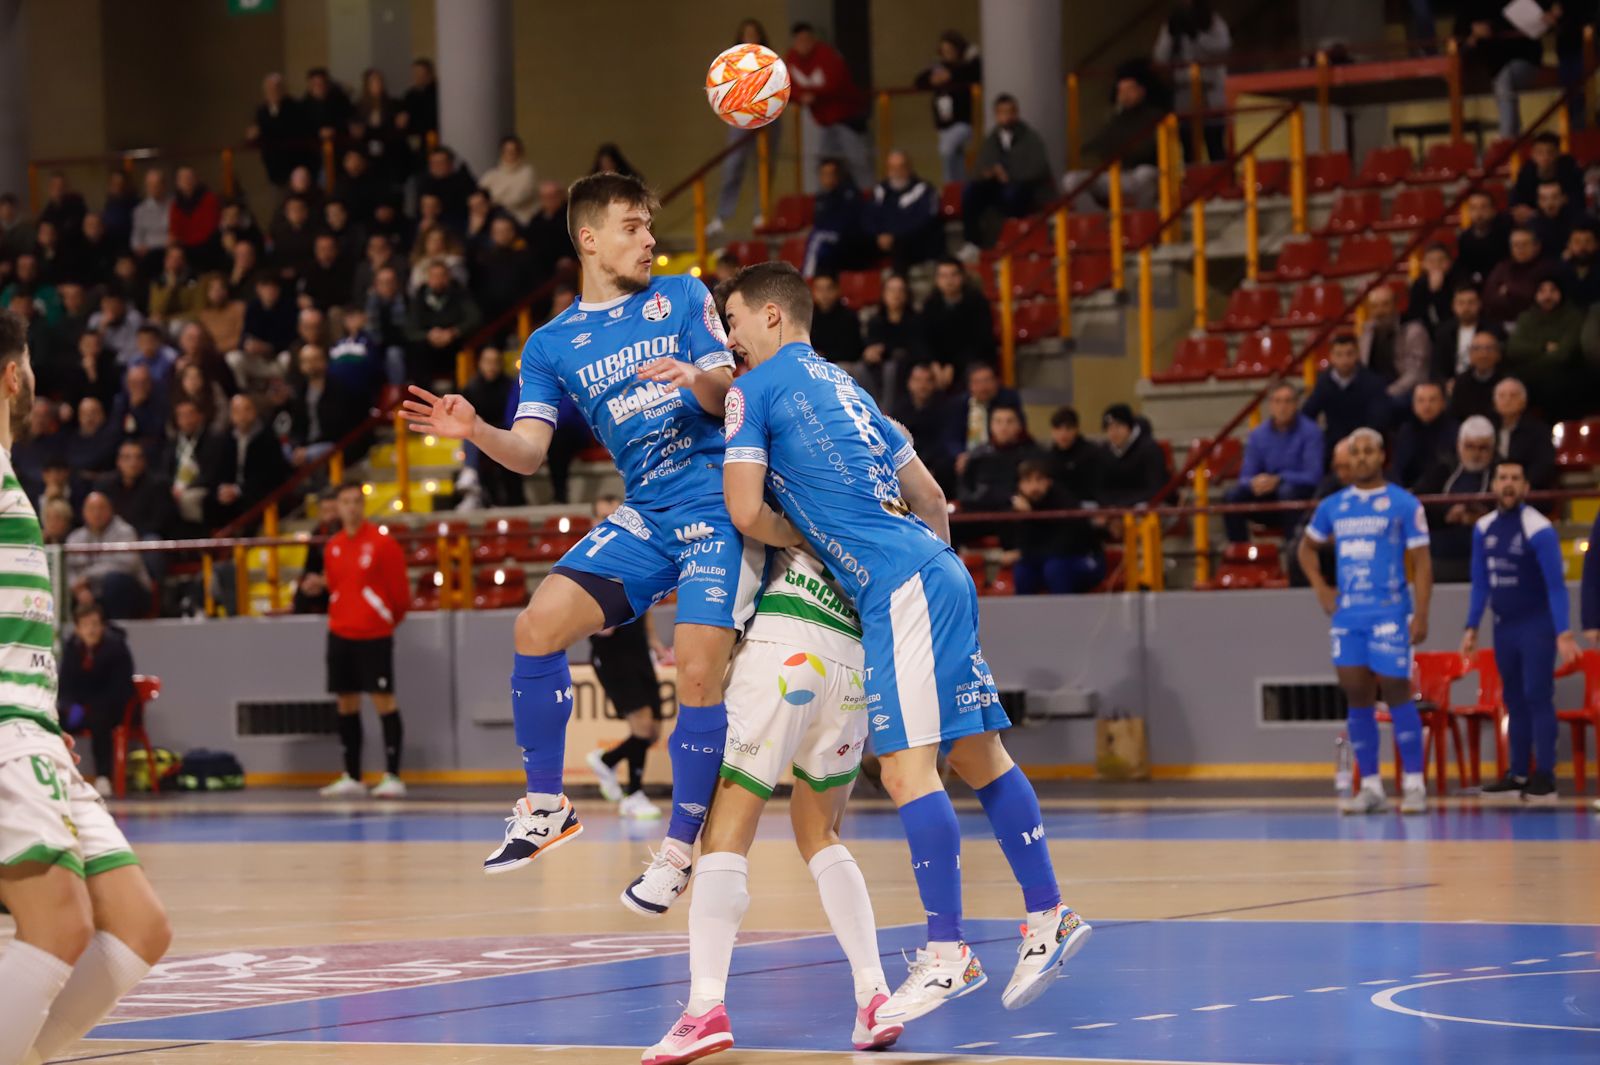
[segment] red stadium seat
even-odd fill
[[[1207,462],[1210,479],[1213,484],[1237,478],[1242,467],[1244,447],[1244,442],[1236,437],[1225,437],[1210,452]],[[1200,437],[1190,443],[1188,455],[1192,456],[1206,449],[1211,443],[1211,437]],[[1192,483],[1195,471],[1191,469],[1186,475],[1186,480]]]
[[[467,523],[460,521],[450,521],[431,526],[420,526],[417,531],[435,533],[429,539],[416,542],[409,551],[407,558],[408,565],[413,566],[435,565],[438,561],[437,536],[451,541],[469,530]]]
[[[1180,185],[1180,196],[1182,201],[1187,202],[1202,195],[1206,198],[1218,197],[1237,198],[1242,195],[1232,164],[1227,162],[1192,164],[1184,170]]]
[[[1171,367],[1167,370],[1151,374],[1151,381],[1160,384],[1204,381],[1219,368],[1227,365],[1228,349],[1226,341],[1217,336],[1192,335],[1183,338],[1177,346]]]
[[[764,224],[755,230],[758,234],[771,235],[793,233],[806,229],[812,224],[814,212],[814,197],[804,194],[791,194],[780,197],[770,217],[764,220]]]
[[[1600,749],[1600,650],[1586,649],[1581,654],[1579,660],[1566,670],[1556,672],[1557,677],[1580,672],[1584,679],[1582,704],[1577,707],[1557,709],[1558,720],[1567,723],[1570,729],[1573,771],[1577,794],[1584,794],[1587,790],[1587,738],[1590,731],[1594,731]],[[1513,767],[1513,771],[1518,771],[1519,767]]]
[[[1261,287],[1243,287],[1234,289],[1230,296],[1226,311],[1220,320],[1207,326],[1208,331],[1219,333],[1226,332],[1242,332],[1260,328],[1282,313],[1282,306],[1279,291],[1275,286]]]
[[[1552,432],[1556,447],[1557,468],[1564,472],[1578,472],[1590,470],[1600,465],[1600,417],[1581,421],[1571,421],[1558,424]]]
[[[939,211],[941,217],[947,219],[955,219],[961,217],[962,211],[962,197],[964,186],[962,182],[950,182],[942,186]]]
[[[1268,377],[1277,372],[1294,353],[1294,345],[1288,333],[1262,330],[1248,334],[1242,338],[1233,364],[1217,370],[1215,376],[1220,379],[1242,379]]]
[[[1111,268],[1109,255],[1075,255],[1070,261],[1071,289],[1073,297],[1088,295],[1111,286]]]
[[[996,249],[1014,255],[1047,255],[1053,253],[1053,242],[1049,224],[1043,220],[1009,218],[1003,223]]]
[[[1408,176],[1414,165],[1414,159],[1409,148],[1401,146],[1375,148],[1369,151],[1351,186],[1361,188],[1386,188],[1397,184]]]
[[[1343,313],[1346,300],[1342,286],[1336,282],[1319,281],[1306,284],[1297,289],[1284,316],[1270,323],[1277,328],[1293,328],[1315,326],[1339,318]]]
[[[1346,236],[1332,260],[1322,272],[1328,278],[1349,277],[1386,270],[1394,260],[1395,250],[1389,238],[1384,236],[1364,234]]]
[[[1105,214],[1097,213],[1069,214],[1068,219],[1068,238],[1069,248],[1075,253],[1082,251],[1105,251],[1109,249],[1109,217]]]
[[[878,302],[881,297],[883,282],[882,274],[876,270],[842,271],[839,276],[840,301],[846,306],[857,310],[861,310]]]
[[[1471,784],[1481,784],[1480,765],[1481,723],[1489,724],[1496,754],[1496,778],[1503,777],[1508,766],[1507,738],[1502,687],[1493,649],[1481,648],[1472,657],[1471,669],[1478,675],[1478,691],[1475,701],[1469,704],[1451,704],[1449,714],[1466,725],[1467,751],[1466,765]]]
[[[1507,172],[1515,144],[1515,140],[1497,139],[1490,144],[1483,154],[1481,164],[1470,171],[1469,176],[1476,177],[1488,174],[1501,174]]]
[[[1261,197],[1288,195],[1290,190],[1290,163],[1285,159],[1258,160],[1256,177],[1257,195]],[[1243,172],[1241,167],[1240,175],[1241,181]],[[1241,188],[1239,195],[1244,194]]]
[[[1014,258],[1012,268],[1012,286],[1013,298],[1021,300],[1039,296],[1054,295],[1056,291],[1056,274],[1054,261],[1044,257]]]
[[[799,269],[803,269],[806,253],[808,238],[804,236],[791,236],[784,239],[779,246],[777,260],[788,263]]]
[[[1351,177],[1351,161],[1349,155],[1342,153],[1310,154],[1306,157],[1307,186],[1310,193],[1328,192],[1343,188],[1349,184]]]
[[[1018,342],[1029,342],[1057,336],[1059,332],[1060,318],[1058,303],[1054,298],[1037,298],[1016,304],[1014,323]]]
[[[413,612],[434,611],[440,608],[444,576],[442,572],[435,570],[418,577],[409,610]]]
[[[1321,235],[1335,235],[1355,233],[1368,229],[1381,218],[1382,202],[1379,192],[1342,192],[1335,201],[1329,219],[1317,232]]]
[[[770,248],[767,242],[763,240],[751,240],[747,241],[730,241],[724,250],[735,257],[741,266],[752,265],[768,261],[770,257]]]
[[[520,566],[488,567],[478,570],[475,575],[473,604],[475,609],[521,608],[527,602],[529,595],[526,583],[526,575]]]
[[[1137,249],[1154,242],[1158,238],[1160,217],[1158,212],[1154,210],[1125,212],[1123,216],[1123,246],[1128,249]]]
[[[575,515],[546,518],[534,542],[533,555],[536,561],[555,561],[585,536],[593,524],[587,516]]]
[[[1404,188],[1397,191],[1386,216],[1373,224],[1373,229],[1379,231],[1414,230],[1430,223],[1437,224],[1443,215],[1445,204],[1442,191],[1435,187]]]
[[[1586,168],[1600,161],[1600,130],[1587,129],[1571,131],[1569,152],[1580,168]]]
[[[1457,253],[1459,242],[1459,230],[1453,228],[1439,228],[1430,233],[1421,246],[1421,250],[1425,251],[1430,244],[1441,244],[1449,251],[1453,259]]]
[[[1222,559],[1215,576],[1206,587],[1213,590],[1244,589],[1287,586],[1287,581],[1283,576],[1278,545],[1271,543],[1230,543],[1224,550]]]
[[[121,721],[112,728],[112,762],[110,778],[114,797],[121,799],[127,796],[128,772],[127,766],[129,750],[136,746],[143,749],[150,773],[149,790],[159,795],[159,783],[155,776],[156,770],[155,748],[145,728],[145,713],[148,705],[159,698],[163,684],[158,676],[135,674],[133,678],[134,695],[125,706]]]
[[[1426,151],[1422,167],[1412,172],[1406,180],[1411,184],[1443,183],[1453,181],[1466,176],[1477,165],[1477,154],[1473,145],[1463,142],[1444,142],[1431,145]]]
[[[1285,242],[1282,246],[1273,269],[1262,273],[1260,280],[1268,282],[1297,281],[1308,279],[1321,274],[1329,260],[1329,245],[1326,239],[1319,237],[1304,237]]]
[[[473,551],[473,562],[480,564],[491,564],[513,559],[526,561],[532,559],[532,524],[525,519],[517,518],[504,518],[492,522],[485,528],[486,536],[477,543]]]

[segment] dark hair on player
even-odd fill
[[[771,303],[780,307],[788,318],[802,329],[810,332],[814,303],[809,287],[797,269],[787,262],[767,262],[744,267],[732,278],[718,286],[718,307],[724,307],[728,299],[737,292],[748,306],[758,307]]]
[[[27,345],[27,324],[21,316],[10,310],[0,311],[0,371],[7,364],[21,357]]]
[[[1077,411],[1072,406],[1062,406],[1053,413],[1050,420],[1051,428],[1068,428],[1077,429],[1080,425],[1080,419]]]
[[[620,202],[627,207],[642,210],[651,216],[660,209],[659,201],[644,183],[637,178],[617,173],[603,172],[579,178],[568,188],[568,230],[574,245],[578,244],[580,229],[597,225],[611,204]]]

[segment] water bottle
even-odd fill
[[[1336,771],[1335,776],[1336,794],[1341,797],[1346,797],[1351,793],[1353,778],[1353,756],[1351,748],[1345,736],[1341,735],[1336,738]]]

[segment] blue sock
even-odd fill
[[[1010,770],[976,792],[997,839],[1023,892],[1025,908],[1030,913],[1051,909],[1062,900],[1044,834],[1040,808],[1035,790],[1020,768],[1014,765]]]
[[[953,805],[947,793],[940,789],[899,807],[899,813],[909,845],[915,878],[927,917],[929,941],[958,942],[962,940],[961,912],[960,831]]]
[[[526,779],[526,789],[529,793],[558,795],[562,793],[566,727],[571,713],[573,691],[566,651],[545,655],[516,655],[511,682],[515,739],[521,748]]]
[[[1422,724],[1418,710],[1414,701],[1409,701],[1390,707],[1391,719],[1400,753],[1403,771],[1407,773],[1421,773],[1424,767],[1424,748]]]
[[[1375,777],[1379,772],[1379,737],[1374,706],[1349,707],[1347,722],[1347,731],[1352,751],[1358,768],[1363,778]]]
[[[700,831],[712,799],[722,762],[727,726],[726,706],[720,702],[709,706],[698,707],[679,704],[677,723],[668,746],[673,773],[672,810],[666,836],[692,847]]]

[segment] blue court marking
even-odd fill
[[[1403,818],[1395,814],[1358,818],[1341,816],[1329,809],[1278,810],[1216,809],[1046,811],[1046,834],[1057,839],[1118,840],[1315,841],[1591,841],[1600,839],[1600,819],[1583,807],[1540,811],[1468,807],[1439,808],[1426,816]],[[502,837],[502,820],[495,815],[476,812],[378,811],[299,814],[191,813],[175,802],[169,810],[126,809],[117,811],[118,822],[133,843],[480,842],[491,845]],[[654,840],[662,830],[659,823],[622,821],[597,802],[579,803],[580,816],[585,816],[585,835],[577,842]],[[858,840],[903,840],[899,816],[888,810],[855,810],[846,816],[843,836]],[[788,818],[780,810],[763,817],[759,838],[788,839],[791,835]],[[992,832],[981,812],[964,812],[958,816],[964,838],[987,838]]]
[[[1310,1065],[1364,1065],[1402,1061],[1426,1065],[1455,1065],[1467,1061],[1521,1061],[1555,1065],[1600,1061],[1600,928],[1548,925],[1205,921],[1105,922],[1052,991],[1023,1011],[1004,1011],[998,1001],[1012,961],[1016,925],[1000,921],[968,921],[967,931],[992,975],[988,986],[911,1025],[895,1050],[923,1053]],[[636,959],[583,967],[102,1026],[93,1038],[192,1041],[387,1042],[443,1044],[648,1046],[677,1018],[687,992],[687,961],[682,955]],[[853,1007],[849,969],[830,937],[817,937],[736,949],[728,1004],[738,1044],[746,1048],[847,1052]],[[919,926],[884,930],[879,937],[891,982],[904,972],[894,952],[921,944]]]

